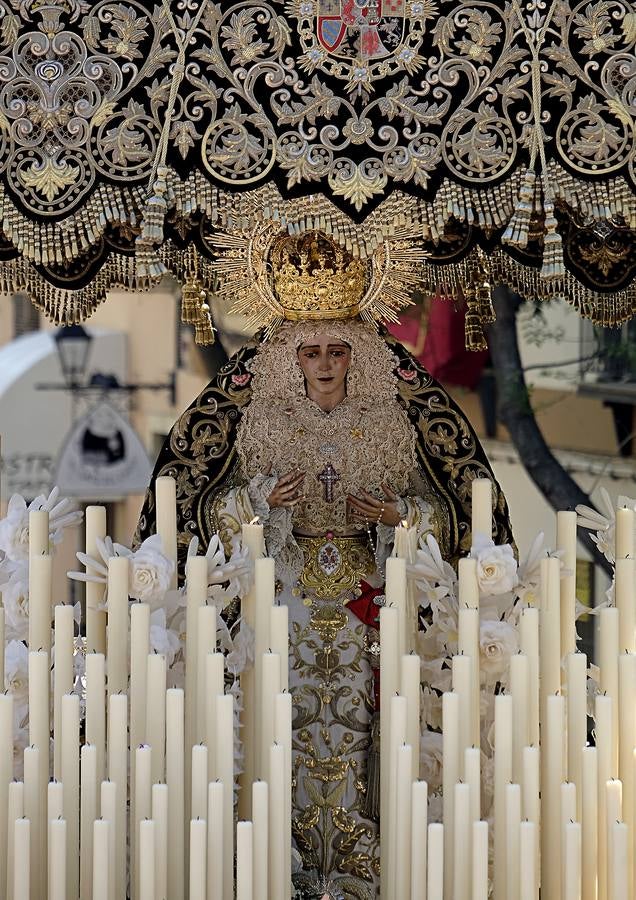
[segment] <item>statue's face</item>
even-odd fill
[[[316,400],[323,398],[338,396],[344,397],[346,377],[351,358],[351,348],[343,341],[327,334],[320,334],[307,343],[302,344],[298,351],[298,357],[300,365],[305,377],[308,396]]]

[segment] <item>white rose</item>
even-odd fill
[[[517,563],[510,545],[497,545],[490,542],[484,546],[478,546],[472,550],[472,555],[477,561],[477,576],[480,590],[483,594],[490,595],[502,594],[512,591],[517,583]]]
[[[22,641],[12,640],[7,643],[5,650],[5,689],[14,695],[14,710],[22,703],[26,704],[28,700],[28,649]]]
[[[144,541],[140,547],[131,557],[130,586],[129,590],[130,596],[153,607],[160,605],[170,585],[175,564],[161,552],[161,538],[157,535],[153,535]]]
[[[510,623],[503,621],[490,621],[480,623],[480,668],[485,677],[486,683],[491,683],[500,679],[508,670],[511,655],[518,651],[518,635],[516,629]]]
[[[441,733],[426,730],[422,733],[420,743],[420,777],[427,782],[430,794],[442,786],[443,759],[443,739]]]
[[[28,559],[29,551],[29,517],[26,503],[22,497],[16,494],[11,497],[8,504],[6,517],[0,521],[0,550],[5,552],[7,559],[14,561]]]

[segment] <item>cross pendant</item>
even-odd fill
[[[333,502],[333,488],[336,482],[340,480],[340,477],[330,462],[326,464],[324,470],[316,478],[323,484],[324,492],[324,498],[327,503]]]

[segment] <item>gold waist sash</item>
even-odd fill
[[[304,567],[300,577],[299,586],[318,599],[329,600],[339,599],[343,592],[350,592],[350,596],[342,601],[345,603],[358,593],[360,580],[370,575],[375,570],[375,561],[366,535],[343,537],[339,536],[323,537],[296,536],[296,540],[304,556]]]

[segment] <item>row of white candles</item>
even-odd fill
[[[88,584],[86,743],[79,751],[79,698],[72,694],[72,613],[69,606],[55,609],[54,729],[54,782],[48,784],[50,593],[48,526],[42,514],[32,516],[30,648],[29,706],[31,747],[26,749],[24,783],[12,782],[11,728],[0,727],[0,812],[0,877],[9,897],[24,897],[24,841],[33,860],[31,898],[48,896],[117,899],[125,897],[127,723],[130,738],[131,882],[134,898],[182,896],[216,898],[289,897],[291,830],[291,699],[287,689],[287,608],[274,605],[273,561],[263,557],[262,526],[244,526],[243,537],[257,561],[253,592],[243,600],[243,614],[255,631],[255,667],[242,673],[245,768],[239,795],[239,820],[234,830],[232,696],[223,696],[223,661],[215,646],[215,610],[206,606],[205,560],[190,559],[188,574],[185,692],[166,689],[165,658],[148,652],[148,607],[127,602],[127,560],[113,559],[109,566],[109,614],[100,611],[102,586]],[[539,888],[548,900],[617,900],[631,895],[634,859],[636,660],[634,641],[633,512],[618,510],[616,608],[600,611],[600,695],[596,699],[596,747],[587,747],[586,656],[575,652],[574,607],[575,515],[558,515],[558,541],[569,575],[560,576],[558,559],[544,560],[541,606],[523,610],[520,628],[521,652],[512,659],[510,694],[495,698],[494,883],[496,900],[537,900]],[[381,611],[381,707],[390,724],[382,728],[382,895],[414,900],[485,900],[488,889],[488,823],[481,820],[479,727],[479,601],[474,560],[460,563],[459,654],[453,659],[452,690],[443,696],[444,823],[427,823],[427,784],[419,779],[419,659],[412,651],[414,624],[406,587],[405,562],[414,558],[414,533],[400,527],[395,540],[400,557],[387,561],[387,604]],[[169,553],[176,558],[174,483],[162,478],[157,484],[158,530]],[[477,481],[473,497],[473,532],[490,533],[490,483]],[[87,516],[87,551],[104,526],[102,508],[90,507]],[[12,722],[9,695],[0,702],[2,725]],[[106,891],[97,873],[107,865],[113,873]],[[234,848],[239,862],[236,886],[233,881]]]

